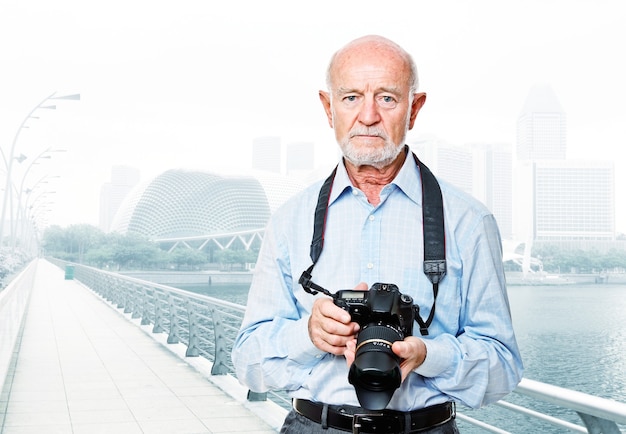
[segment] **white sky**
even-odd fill
[[[617,228],[626,233],[626,164],[622,156],[626,138],[626,68],[624,56],[626,9],[621,0],[430,1],[408,0],[281,1],[117,0],[98,2],[79,0],[3,0],[0,6],[0,145],[6,155],[22,119],[48,94],[81,93],[81,101],[57,101],[57,111],[37,110],[40,119],[30,121],[17,142],[16,153],[30,157],[16,169],[16,183],[31,160],[48,147],[67,150],[30,168],[25,187],[50,174],[48,188],[56,190],[49,220],[54,224],[88,223],[98,225],[99,187],[110,179],[111,166],[121,164],[140,168],[144,180],[171,168],[196,168],[219,171],[251,168],[251,140],[258,136],[279,135],[285,144],[292,141],[315,141],[317,166],[335,162],[337,147],[318,100],[317,91],[324,86],[325,69],[330,55],[347,41],[372,32],[393,39],[414,55],[420,74],[421,90],[429,94],[412,134],[428,134],[455,145],[477,142],[515,143],[515,123],[533,83],[550,83],[568,116],[568,158],[614,160],[616,165]]]

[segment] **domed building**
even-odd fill
[[[303,185],[290,179],[288,183],[284,177],[268,173],[255,173],[245,176],[228,176],[202,171],[170,170],[159,175],[150,181],[137,186],[125,199],[113,220],[112,231],[123,233],[131,232],[146,236],[156,241],[182,242],[214,240],[243,233],[252,234],[262,232],[272,212],[289,197],[302,189]]]

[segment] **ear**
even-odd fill
[[[411,112],[409,126],[409,130],[413,128],[417,115],[420,110],[424,104],[426,100],[426,93],[415,93],[414,96],[411,107]]]
[[[333,121],[331,105],[331,97],[329,93],[321,90],[319,92],[319,97],[322,104],[327,117],[328,121],[330,127],[333,128]]]

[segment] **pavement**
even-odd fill
[[[231,433],[274,434],[280,427],[282,411],[267,411],[269,403],[251,403],[245,401],[245,392],[231,376],[210,376],[202,366],[209,361],[187,358],[193,363],[184,360],[184,349],[166,348],[163,342],[166,336],[152,336],[77,281],[65,280],[63,270],[44,260],[39,260],[29,305],[26,312],[23,333],[18,341],[19,349],[0,396],[0,433],[5,434],[41,433],[78,434],[114,433],[119,434]]]

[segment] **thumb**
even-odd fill
[[[399,357],[403,359],[410,357],[411,353],[411,347],[408,342],[401,340],[397,340],[399,341],[395,341],[392,345],[392,351]]]

